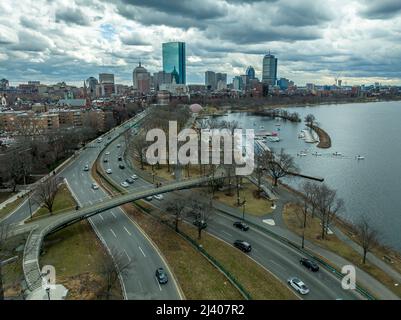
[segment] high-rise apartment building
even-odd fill
[[[264,56],[263,61],[262,82],[269,85],[275,85],[277,81],[277,58],[273,55],[269,53]]]

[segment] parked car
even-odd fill
[[[122,181],[124,182],[121,182],[121,186],[125,188],[129,186],[129,185],[126,181]]]
[[[301,280],[295,277],[292,277],[287,280],[288,284],[298,292],[303,295],[304,295],[308,294],[310,290],[309,289]]]
[[[137,180],[138,178],[138,176],[134,174],[130,177],[134,180]]]
[[[301,258],[300,260],[300,264],[304,266],[310,270],[314,272],[320,271],[319,270],[319,266],[313,261],[309,259],[305,258]]]
[[[207,223],[205,221],[201,220],[196,220],[192,223],[197,227],[203,229],[207,228]]]
[[[106,159],[105,157],[103,160],[104,163],[107,163],[108,161],[107,157]]]
[[[162,194],[156,194],[158,195],[154,195],[154,198],[158,200],[163,200],[163,198],[164,198]]]
[[[119,144],[118,143],[117,148],[120,148],[122,146]]]
[[[100,188],[99,187],[96,183],[92,183],[92,189],[96,190]]]
[[[111,174],[112,172],[112,168],[111,170],[110,168],[106,170],[107,175],[108,174]]]
[[[130,184],[133,184],[134,182],[135,181],[131,178],[127,178],[125,181]]]
[[[236,240],[233,245],[242,251],[247,253],[251,251],[252,249],[251,245],[247,242],[242,240]]]
[[[104,155],[110,155],[110,152],[108,151],[104,153],[106,154]]]
[[[82,170],[86,171],[89,171],[89,165],[85,165],[84,169]]]
[[[167,274],[164,270],[163,268],[158,268],[155,273],[157,280],[160,284],[166,284],[168,282],[168,278]]]
[[[97,141],[99,143],[101,143],[103,139],[102,138],[98,138]]]
[[[119,167],[121,169],[125,169],[125,166],[122,164],[120,164]]]
[[[122,161],[122,156],[119,156],[118,159],[118,161]]]
[[[147,201],[151,201],[153,198],[153,196],[149,196],[145,198]]]
[[[239,221],[237,221],[233,223],[233,226],[239,229],[244,231],[248,231],[249,230],[249,226],[244,223],[245,222]]]

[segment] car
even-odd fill
[[[122,164],[120,164],[119,167],[121,169],[125,169],[125,166]]]
[[[85,165],[84,169],[82,170],[86,171],[89,171],[89,165]]]
[[[247,242],[242,240],[236,240],[233,245],[242,251],[247,253],[251,251],[252,249],[251,245]]]
[[[96,190],[100,188],[99,187],[96,183],[92,183],[92,189]]]
[[[108,151],[104,153],[106,154],[104,155],[110,155],[110,152]]]
[[[122,161],[122,156],[119,156],[118,159],[118,161]]]
[[[196,220],[192,223],[197,227],[203,229],[207,228],[207,223],[205,221],[201,220]]]
[[[149,196],[145,198],[147,201],[152,201],[153,197],[154,196]]]
[[[103,139],[102,138],[98,138],[97,141],[99,143],[101,143]]]
[[[134,180],[137,180],[138,178],[138,176],[134,174],[130,177]]]
[[[122,146],[119,144],[117,144],[117,148],[120,148]]]
[[[111,170],[110,168],[106,170],[107,175],[108,174],[112,174],[112,168]]]
[[[291,287],[301,294],[304,295],[308,294],[310,290],[309,289],[301,280],[295,277],[292,277],[288,279],[287,282]]]
[[[167,274],[164,270],[163,268],[158,268],[155,273],[155,275],[159,284],[166,284],[168,282],[168,278]]]
[[[249,230],[249,226],[244,223],[245,222],[239,221],[237,221],[233,223],[233,226],[244,231],[248,231]]]
[[[319,266],[313,261],[309,259],[305,258],[301,258],[300,260],[300,264],[304,266],[308,269],[314,272],[320,271],[319,270]]]
[[[107,157],[106,159],[105,157],[103,160],[104,163],[107,163],[108,161]]]
[[[131,178],[127,178],[125,181],[130,184],[133,184],[134,182],[135,181]]]
[[[120,183],[121,186],[125,188],[129,186],[129,184],[125,181],[124,181]]]
[[[163,198],[164,198],[162,194],[156,194],[158,195],[154,195],[154,198],[158,200],[163,200]]]

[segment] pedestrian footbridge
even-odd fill
[[[225,171],[220,171],[213,176],[205,176],[193,179],[172,182],[159,187],[150,186],[147,189],[139,191],[134,190],[131,192],[108,199],[95,204],[83,207],[79,209],[66,212],[40,219],[34,224],[26,242],[23,257],[23,271],[27,286],[30,291],[34,291],[40,287],[42,283],[42,276],[39,264],[39,259],[42,243],[45,236],[72,224],[121,205],[158,194],[195,187],[203,185],[212,179],[219,179],[225,177]]]

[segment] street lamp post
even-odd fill
[[[242,201],[243,209],[243,215],[242,219],[245,223],[245,210],[246,200],[244,199],[243,203]]]
[[[48,298],[49,301],[50,299],[50,287],[46,287],[46,291]]]

